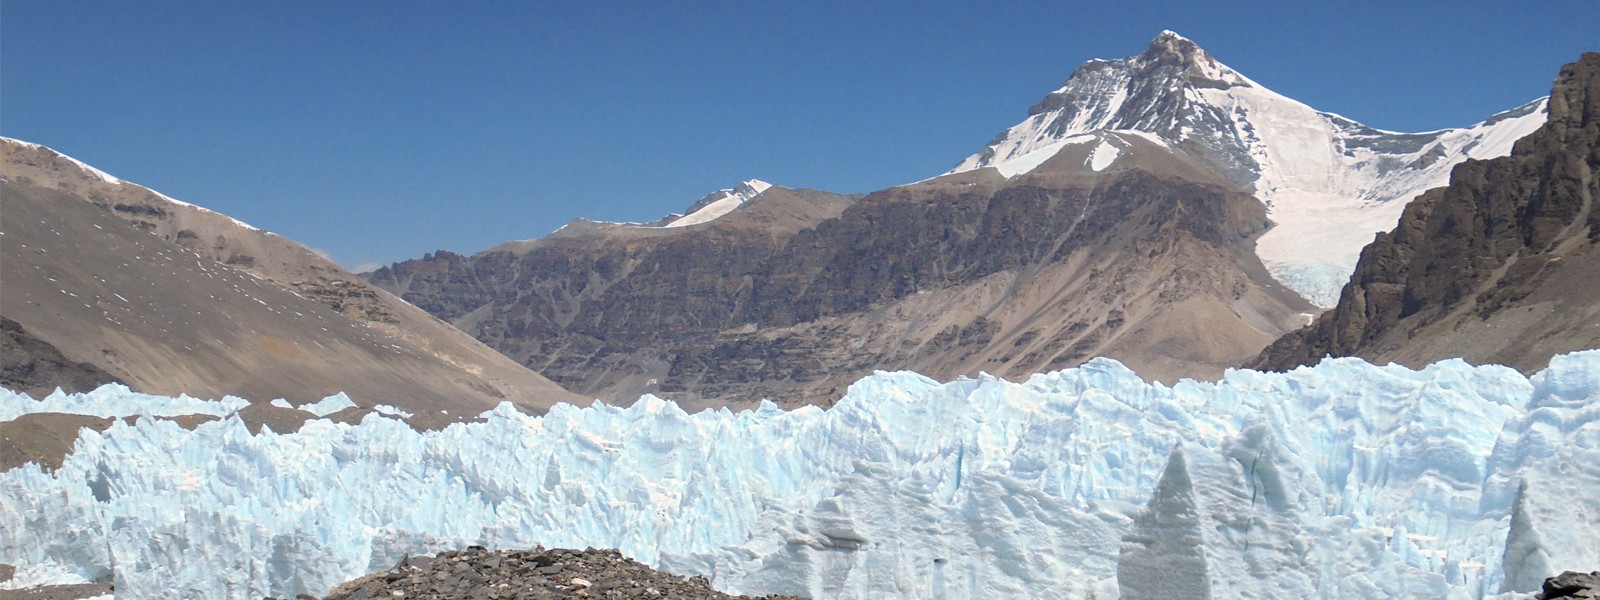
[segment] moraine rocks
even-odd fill
[[[334,589],[322,600],[355,600],[407,598],[478,600],[519,600],[581,598],[614,599],[672,599],[683,600],[749,598],[717,592],[703,576],[685,578],[658,571],[622,555],[615,549],[595,550],[545,549],[490,551],[477,545],[461,552],[445,551],[435,556],[409,557],[399,562],[394,568],[350,581]],[[784,600],[795,597],[765,596],[768,600]]]
[[[1536,600],[1551,600],[1567,598],[1578,599],[1600,599],[1600,571],[1585,573],[1569,571],[1554,577],[1549,578],[1544,582],[1542,592],[1535,596]]]

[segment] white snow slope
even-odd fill
[[[1157,135],[1214,167],[1265,202],[1276,226],[1259,240],[1256,252],[1276,278],[1320,306],[1333,306],[1362,249],[1377,232],[1393,229],[1406,203],[1423,191],[1447,184],[1450,170],[1462,161],[1508,155],[1514,142],[1545,123],[1545,99],[1537,100],[1469,127],[1421,133],[1400,133],[1377,130],[1332,113],[1323,112],[1271,91],[1221,63],[1192,42],[1172,32],[1163,32],[1142,55],[1113,61],[1093,60],[1079,67],[1068,81],[1031,110],[1027,119],[997,136],[988,147],[961,162],[950,173],[995,166],[1008,176],[1023,170],[1009,163],[1023,159],[1035,168],[1046,159],[1033,153],[1095,130],[1135,130]]]
[[[548,236],[571,235],[575,232],[591,231],[595,226],[603,227],[616,226],[634,229],[671,229],[706,223],[717,220],[736,210],[772,187],[771,183],[751,178],[731,188],[720,189],[697,200],[684,214],[672,213],[649,223],[602,221],[580,218],[563,225]],[[518,243],[535,241],[530,239],[513,242]],[[574,225],[578,227],[569,231]]]
[[[1549,573],[1600,566],[1600,350],[1559,357],[1530,380],[1508,368],[1446,361],[1418,371],[1339,358],[1281,375],[1234,370],[1218,383],[1147,384],[1120,364],[1107,359],[1014,383],[987,377],[941,384],[912,373],[879,373],[861,380],[831,409],[684,412],[671,403],[647,395],[630,408],[558,406],[541,418],[501,406],[479,422],[423,433],[376,413],[357,426],[313,419],[295,434],[251,434],[236,416],[199,425],[193,432],[154,418],[82,433],[63,467],[50,474],[31,464],[0,474],[0,561],[22,567],[13,587],[113,575],[119,598],[253,598],[325,592],[338,583],[393,564],[403,555],[478,544],[494,547],[615,547],[638,560],[684,574],[705,573],[724,591],[801,593],[815,598],[1162,597],[1477,598],[1509,588],[1527,591]],[[194,400],[147,396],[109,385],[86,397],[57,394],[40,401],[0,389],[0,415],[55,411],[124,415],[194,412]],[[211,411],[227,414],[240,403],[228,398]]]
[[[688,226],[712,221],[729,213],[771,187],[771,184],[758,180],[748,180],[731,189],[720,190],[698,201],[685,216],[674,220],[663,226],[670,228]]]

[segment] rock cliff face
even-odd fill
[[[41,145],[0,138],[4,261],[0,263],[0,312],[8,322],[0,343],[7,351],[1,375],[8,388],[47,392],[58,385],[81,388],[114,380],[145,392],[216,397],[230,394],[264,402],[278,397],[309,402],[345,390],[360,404],[410,405],[413,410],[448,407],[485,409],[508,399],[536,409],[563,400],[582,400],[466,335],[289,240],[111,176]]]
[[[1343,290],[1337,307],[1318,318],[1312,326],[1284,337],[1265,350],[1250,366],[1281,370],[1312,363],[1328,355],[1395,361],[1414,366],[1449,357],[1505,364],[1530,372],[1544,366],[1554,354],[1600,346],[1600,213],[1595,204],[1600,184],[1600,53],[1586,53],[1575,63],[1563,67],[1553,87],[1547,124],[1516,144],[1510,157],[1464,163],[1454,169],[1449,187],[1428,192],[1408,205],[1396,230],[1382,234],[1362,252],[1356,273]]]
[[[1094,356],[1113,356],[1155,377],[1214,376],[1298,323],[1314,308],[1272,281],[1251,251],[1253,239],[1269,225],[1260,202],[1185,155],[1143,136],[1102,133],[1078,140],[1027,173],[1007,177],[990,167],[873,193],[856,203],[818,193],[772,188],[721,219],[673,231],[640,227],[562,236],[494,249],[469,258],[444,252],[379,270],[370,279],[578,392],[626,403],[647,391],[696,404],[739,404],[768,398],[783,404],[824,403],[840,396],[844,386],[875,369],[913,369],[942,379],[984,371],[1013,377],[1077,364]],[[759,211],[787,215],[778,228]]]
[[[571,390],[615,401],[631,401],[646,391],[679,390],[666,383],[679,353],[688,348],[710,348],[722,330],[744,324],[738,317],[752,300],[752,280],[797,232],[837,215],[854,200],[848,196],[773,187],[723,217],[705,223],[673,228],[581,221],[543,239],[505,244],[471,257],[442,251],[369,273],[369,280],[464,330],[516,360],[537,369],[548,369]]]

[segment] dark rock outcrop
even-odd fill
[[[0,316],[0,387],[25,392],[38,399],[58,388],[70,393],[90,391],[106,383],[118,382],[116,378],[91,363],[70,360],[63,355],[57,347],[29,333],[19,322]]]
[[[1511,156],[1462,164],[1453,169],[1450,186],[1424,194],[1407,207],[1397,227],[1365,248],[1351,281],[1344,288],[1338,305],[1309,327],[1286,336],[1263,351],[1249,366],[1277,370],[1313,363],[1325,356],[1354,356],[1415,366],[1457,356],[1473,362],[1507,364],[1529,373],[1543,367],[1556,354],[1600,346],[1600,213],[1594,202],[1600,197],[1600,53],[1588,53],[1562,69],[1553,86],[1547,125],[1516,143]]]
[[[1600,599],[1600,571],[1585,573],[1569,571],[1547,579],[1544,583],[1541,592],[1535,596],[1536,600],[1553,600],[1565,598],[1580,599]]]
[[[733,596],[716,591],[703,576],[685,578],[657,571],[622,555],[616,550],[587,550],[543,549],[492,552],[479,547],[472,547],[463,552],[444,552],[432,557],[408,557],[389,570],[369,575],[339,586],[322,600],[389,600],[397,597],[448,600],[597,598],[602,599],[675,599],[682,600],[751,598],[747,596]],[[793,597],[763,596],[772,600],[781,600]]]

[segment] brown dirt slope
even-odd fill
[[[1316,362],[1324,356],[1355,356],[1416,366],[1455,356],[1476,363],[1503,363],[1528,373],[1543,368],[1554,354],[1600,347],[1600,228],[1600,176],[1600,53],[1585,53],[1578,62],[1565,66],[1554,83],[1547,125],[1517,143],[1510,157],[1465,163],[1454,169],[1449,187],[1431,191],[1409,204],[1396,230],[1381,235],[1362,252],[1361,259],[1336,308],[1322,315],[1312,326],[1279,339],[1250,364],[1255,367],[1279,370]]]
[[[510,400],[538,410],[559,401],[583,400],[422,311],[373,286],[287,239],[248,227],[216,212],[178,202],[131,183],[105,180],[69,158],[42,146],[0,139],[4,154],[0,220],[4,258],[0,263],[0,312],[71,361],[88,363],[141,392],[219,397],[230,394],[262,401],[283,397],[300,403],[344,390],[363,407],[382,402],[418,411],[452,407],[467,410]]]

